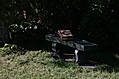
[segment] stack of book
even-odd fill
[[[73,36],[70,31],[71,30],[58,30],[58,31],[56,35],[60,37],[62,41],[63,40],[73,40]]]

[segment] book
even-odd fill
[[[73,40],[73,36],[70,31],[71,30],[58,30],[58,34],[62,41],[63,40]]]

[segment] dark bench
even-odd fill
[[[88,55],[88,51],[92,51],[97,49],[97,44],[89,42],[88,41],[75,38],[71,41],[64,41],[59,38],[61,37],[56,37],[55,34],[49,34],[45,36],[47,41],[51,41],[52,43],[52,56],[58,56],[60,59],[60,55],[59,57],[58,52],[59,50],[56,49],[56,45],[59,44],[71,47],[75,49],[74,51],[75,57],[75,62],[79,63],[80,64],[88,64],[89,62]]]

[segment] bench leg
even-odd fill
[[[80,65],[84,65],[89,64],[89,60],[88,56],[89,56],[87,52],[83,52],[77,49],[75,51],[75,55],[76,57],[75,62],[76,62]]]
[[[56,44],[58,43],[52,43],[52,51],[51,55],[52,57],[56,57],[56,54],[57,50],[56,49]]]
[[[79,65],[88,65],[89,63],[89,53],[87,52],[79,51],[79,59],[80,57],[79,62],[78,60]]]
[[[53,42],[52,45],[52,51],[51,56],[54,58],[58,58],[62,59],[59,54],[60,49],[57,45],[57,43]]]
[[[58,43],[53,42],[52,45],[52,51],[55,52],[56,52],[56,44]]]

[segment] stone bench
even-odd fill
[[[76,62],[80,64],[88,64],[89,62],[88,55],[88,51],[92,51],[97,49],[97,44],[89,42],[88,41],[75,38],[73,40],[69,41],[64,41],[59,38],[61,37],[56,37],[55,34],[49,34],[45,36],[45,37],[47,41],[51,41],[52,43],[52,56],[58,56],[60,59],[60,56],[58,55],[58,51],[56,47],[56,45],[60,44],[63,45],[68,46],[75,49],[74,51],[75,57],[75,62]]]

